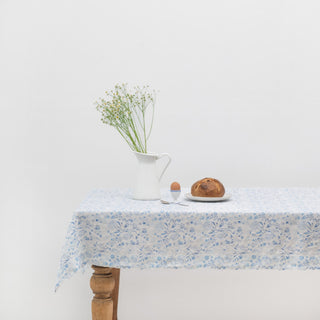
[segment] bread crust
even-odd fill
[[[194,183],[191,188],[191,192],[192,196],[205,197],[222,197],[225,193],[225,189],[223,185],[219,180],[211,178],[204,178]]]

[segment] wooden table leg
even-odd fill
[[[120,270],[104,267],[97,266],[93,265],[94,272],[92,276],[90,281],[90,285],[94,295],[92,302],[92,320],[117,320],[117,306],[118,302],[119,282]]]
[[[115,280],[115,286],[112,294],[113,304],[113,320],[117,320],[118,301],[119,291],[120,272],[120,269],[118,268],[112,268],[111,270],[113,277]]]

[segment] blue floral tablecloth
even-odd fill
[[[320,188],[292,188],[288,189],[248,188],[226,190],[231,196],[231,200],[225,202],[207,203],[188,201],[189,207],[183,207],[176,204],[168,205],[162,204],[158,201],[142,201],[132,200],[129,190],[95,190],[87,197],[74,214],[70,223],[62,254],[56,287],[58,288],[62,281],[70,277],[76,272],[94,264],[104,266],[122,268],[224,268],[241,269],[245,268],[258,269],[320,269]],[[170,200],[170,192],[162,191],[163,198]]]

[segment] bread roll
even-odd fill
[[[223,184],[219,181],[217,179],[209,178],[204,178],[194,183],[191,188],[191,192],[192,196],[205,197],[221,197],[225,194],[225,190]]]

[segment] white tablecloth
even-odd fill
[[[211,203],[187,202],[189,207],[183,207],[176,204],[168,205],[162,204],[158,201],[142,201],[132,200],[129,190],[95,190],[87,197],[74,214],[70,223],[58,273],[57,288],[64,279],[71,277],[77,271],[93,264],[104,266],[122,268],[224,268],[240,269],[244,268],[261,269],[320,269],[320,189],[303,188],[279,189],[257,188],[228,189],[227,191],[231,196],[231,201]],[[162,191],[163,198],[171,200],[169,192]]]

